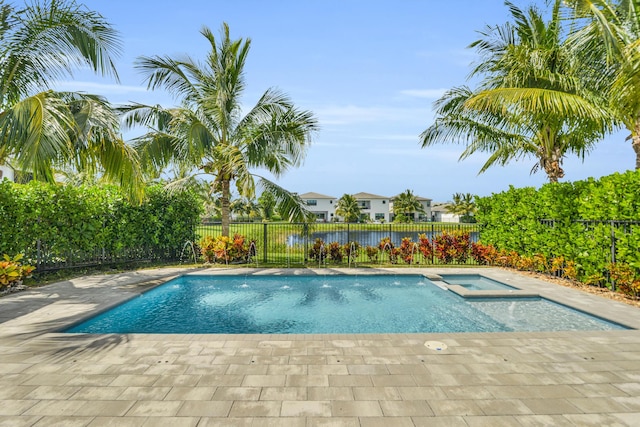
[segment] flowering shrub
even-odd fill
[[[5,254],[2,261],[0,261],[0,289],[13,286],[21,283],[24,278],[29,278],[35,269],[35,267],[28,265],[22,265],[20,261],[24,255],[19,254],[12,258],[9,255]]]
[[[309,258],[310,258],[318,262],[324,262],[327,256],[327,251],[324,243],[321,238],[317,238],[314,243],[314,244],[309,250]]]
[[[462,231],[455,231],[452,233],[448,233],[447,231],[443,231],[443,233],[435,237],[433,242],[436,256],[440,261],[446,264],[455,261],[460,264],[465,263],[469,256],[471,245],[470,237],[469,233]]]
[[[370,262],[375,262],[378,260],[379,250],[377,247],[367,245],[365,248],[365,252]]]
[[[385,251],[389,252],[390,250],[394,248],[394,246],[392,242],[391,241],[390,237],[386,237],[382,239],[381,239],[379,243],[378,247],[380,251]]]
[[[550,264],[550,270],[549,272],[553,275],[573,280],[576,280],[578,275],[576,265],[574,261],[566,260],[562,255],[557,257],[553,258]]]
[[[398,260],[401,256],[401,252],[399,248],[394,247],[388,251],[389,261],[392,264],[397,264]]]
[[[426,236],[424,233],[419,235],[418,240],[419,241],[418,246],[418,250],[422,255],[424,262],[431,262],[433,258],[434,253],[432,244],[430,240]]]
[[[401,244],[398,250],[398,256],[402,258],[403,261],[407,264],[412,264],[414,255],[418,252],[417,247],[418,247],[417,243],[413,242],[412,241],[411,237],[404,237],[401,242]]]
[[[392,264],[397,264],[400,254],[400,250],[394,246],[392,242],[390,237],[386,237],[381,239],[378,246],[380,252],[386,252],[389,258],[389,262]]]
[[[482,265],[493,265],[495,261],[498,256],[498,252],[496,248],[492,245],[485,245],[481,243],[472,242],[471,247],[471,256],[477,264]]]
[[[627,295],[637,298],[640,291],[640,277],[634,269],[630,265],[621,263],[610,263],[608,266],[610,276],[616,285],[619,291]]]
[[[205,262],[211,263],[218,262],[244,262],[248,260],[250,253],[251,242],[247,242],[246,238],[236,233],[232,238],[225,236],[214,237],[206,236],[200,241],[201,252]]]
[[[337,242],[332,242],[327,245],[326,249],[327,251],[327,255],[330,260],[332,260],[337,263],[342,262],[344,256],[343,247]]]

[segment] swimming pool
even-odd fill
[[[466,299],[442,289],[421,275],[321,276],[180,276],[125,303],[66,330],[71,333],[211,333],[244,334],[377,333],[467,332],[587,330],[627,329],[622,326],[600,319],[541,298],[482,298]]]

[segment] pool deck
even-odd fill
[[[463,269],[408,268],[396,269],[188,269],[168,268],[80,278],[0,297],[0,426],[306,426],[640,426],[640,330],[584,332],[313,335],[257,335],[63,334],[54,331],[134,296],[174,275],[185,274],[370,274],[383,273],[436,275],[440,273],[483,275],[634,328],[640,329],[640,309],[631,306],[504,270],[491,268]]]

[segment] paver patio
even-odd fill
[[[186,272],[176,267],[74,279],[0,298],[0,426],[306,426],[640,426],[640,331],[504,333],[308,335],[255,335],[67,334],[54,332],[64,326],[129,298],[171,276]],[[447,273],[482,274],[640,330],[640,309],[500,269],[446,269]],[[233,269],[239,274],[284,274],[282,269]],[[404,268],[394,273],[437,273],[445,270]],[[291,270],[287,273],[331,274],[335,270]],[[445,350],[429,349],[426,341],[438,341],[448,345]],[[227,274],[229,270],[198,269],[197,273]],[[346,274],[358,273],[357,269],[344,270]]]

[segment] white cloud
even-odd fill
[[[84,81],[60,81],[55,84],[55,89],[63,91],[73,91],[93,93],[105,95],[136,93],[145,93],[149,92],[144,86],[137,86],[113,84],[107,84]]]
[[[433,99],[437,99],[444,95],[447,89],[443,88],[439,88],[435,89],[409,89],[400,91],[401,94],[412,97]]]
[[[353,105],[345,106],[332,106],[318,107],[313,110],[319,118],[321,125],[345,125],[359,123],[384,122],[389,122],[424,121],[426,117],[430,117],[432,114],[431,110],[426,108],[405,108],[383,107],[361,107]]]

